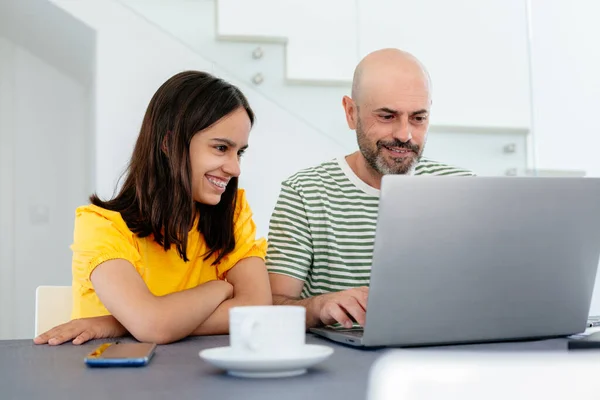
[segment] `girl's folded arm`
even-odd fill
[[[224,281],[211,281],[193,288],[163,296],[157,296],[151,293],[146,284],[130,262],[122,259],[117,259],[103,262],[95,268],[90,277],[96,293],[109,312],[139,341],[163,344],[181,339],[189,335],[201,324],[206,321],[225,300],[231,298],[233,291],[232,285]]]

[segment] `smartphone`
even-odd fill
[[[84,362],[91,367],[135,367],[144,366],[148,364],[153,356],[157,345],[153,343],[126,343],[116,342],[114,343],[106,343],[101,345],[85,357]]]

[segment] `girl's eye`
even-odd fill
[[[219,145],[214,148],[221,152],[226,152],[227,150],[227,146],[223,145]]]

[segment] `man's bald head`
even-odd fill
[[[352,99],[345,95],[342,101],[349,128],[356,131],[359,152],[356,159],[357,165],[364,165],[367,171],[366,176],[375,177],[374,185],[378,185],[384,174],[404,174],[409,173],[421,157],[427,137],[431,104],[431,85],[428,73],[422,63],[412,55],[397,49],[384,49],[370,53],[360,62],[355,71],[352,90]]]
[[[407,89],[418,87],[427,91],[431,97],[431,83],[429,75],[423,64],[415,57],[411,54],[397,49],[388,48],[375,51],[364,57],[357,66],[354,73],[352,88],[352,99],[358,104],[362,102],[365,98],[369,98],[375,90],[375,92],[392,88]]]

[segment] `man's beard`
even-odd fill
[[[377,141],[375,150],[371,148],[368,139],[364,133],[359,119],[356,129],[358,144],[360,151],[370,167],[374,170],[383,175],[394,174],[406,174],[412,171],[412,170],[417,163],[422,153],[421,147],[410,142],[403,142],[397,139],[389,141]],[[405,157],[395,157],[390,160],[383,154],[384,147],[393,147],[406,149],[412,151],[412,153],[407,153]]]

